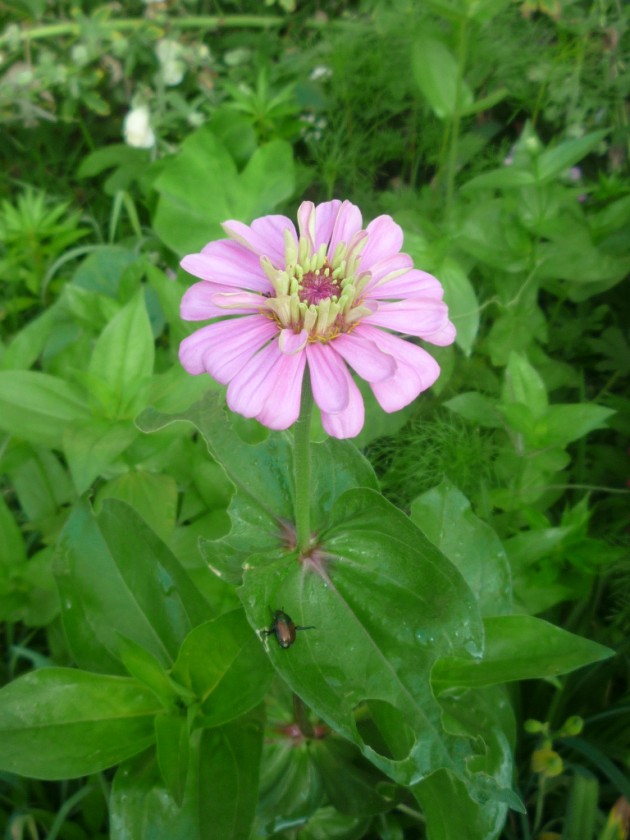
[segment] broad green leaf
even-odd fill
[[[90,376],[106,384],[112,396],[112,402],[106,406],[109,416],[119,418],[130,416],[137,411],[138,395],[140,390],[146,383],[153,370],[154,358],[154,340],[146,309],[143,290],[139,290],[134,296],[107,325],[96,342],[88,369]]]
[[[184,796],[189,764],[189,727],[186,715],[182,713],[159,714],[155,718],[156,748],[158,764],[162,778],[171,796],[181,806]]]
[[[411,788],[421,806],[427,821],[428,840],[450,840],[454,837],[461,837],[467,840],[496,840],[504,826],[508,804],[491,798],[481,802],[473,801],[465,784],[446,770],[441,770]],[[456,698],[445,700],[449,726],[469,733],[472,738],[482,730],[486,747],[485,754],[477,758],[475,769],[480,770],[506,787],[510,786],[513,773],[512,751],[515,739],[515,724],[513,711],[504,687],[494,687],[489,689],[460,692]],[[524,811],[522,804],[515,799],[509,804],[517,810]]]
[[[461,186],[462,193],[471,192],[478,190],[512,189],[536,185],[537,181],[536,176],[530,171],[513,166],[503,166],[503,167],[478,175],[474,177]]]
[[[449,308],[449,317],[456,327],[457,333],[456,342],[466,355],[470,355],[479,327],[479,304],[471,282],[459,264],[448,256],[442,263],[436,273],[444,287],[444,298]]]
[[[364,761],[360,761],[357,748],[345,741],[332,737],[313,741],[308,756],[315,764],[319,771],[322,785],[330,802],[342,813],[364,816],[380,813],[390,810],[392,802],[387,795],[389,786],[384,784],[384,777]]]
[[[291,146],[284,141],[276,140],[258,149],[240,174],[229,151],[217,138],[211,128],[205,126],[188,137],[182,145],[181,152],[174,158],[160,162],[160,172],[153,185],[160,195],[154,220],[155,231],[167,245],[180,255],[198,250],[211,240],[225,238],[221,223],[234,218],[248,222],[257,216],[270,212],[281,202],[289,198],[294,190],[294,168]]]
[[[99,512],[106,499],[116,499],[129,505],[162,540],[168,540],[173,532],[177,515],[178,493],[177,483],[173,477],[165,473],[154,473],[143,470],[135,470],[118,477],[101,486],[97,495],[95,508]]]
[[[516,403],[527,406],[533,418],[537,419],[542,417],[546,414],[548,407],[548,400],[546,387],[539,373],[529,362],[524,354],[512,352],[509,359],[505,377],[502,399],[506,405]]]
[[[590,403],[578,403],[563,405],[550,405],[544,417],[539,420],[536,429],[542,446],[564,446],[583,437],[593,430],[605,427],[606,421],[617,412],[612,409]]]
[[[249,837],[258,798],[258,784],[263,735],[261,710],[255,710],[246,715],[224,726],[203,731],[198,756],[199,823],[203,840],[241,840]]]
[[[57,301],[37,317],[27,323],[13,338],[1,358],[0,367],[7,370],[28,369],[34,364],[42,351],[60,315],[60,303]]]
[[[182,420],[194,424],[202,434],[214,459],[221,464],[228,478],[236,488],[228,508],[233,530],[222,540],[202,543],[202,551],[212,569],[227,579],[237,582],[241,579],[241,566],[251,554],[286,546],[291,537],[293,517],[292,445],[290,433],[273,433],[257,445],[246,444],[237,433],[218,395],[209,393],[206,398],[183,414],[163,415],[149,409],[143,413],[137,421],[141,429],[147,432],[160,430],[171,423]],[[312,497],[311,514],[313,529],[321,528],[331,514],[336,500],[346,489],[357,486],[376,487],[377,481],[368,462],[350,442],[327,439],[324,443],[312,444]]]
[[[88,407],[80,390],[65,380],[43,373],[32,371],[0,371],[0,429],[20,439],[51,448],[60,448],[65,427],[73,422],[86,420],[90,414]]]
[[[445,401],[444,405],[452,411],[484,428],[499,428],[503,425],[500,414],[497,409],[496,401],[485,395],[478,392],[465,392]]]
[[[484,637],[475,599],[458,571],[403,514],[370,489],[346,491],[335,503],[330,526],[319,535],[316,549],[301,561],[284,550],[264,558],[251,557],[240,594],[251,624],[259,630],[267,626],[269,609],[284,608],[298,626],[314,625],[316,629],[299,633],[293,646],[283,650],[272,637],[266,643],[273,664],[293,691],[338,732],[353,741],[370,761],[401,784],[409,784],[444,767],[469,784],[474,796],[488,796],[485,780],[470,776],[465,763],[478,749],[469,739],[450,735],[444,729],[441,710],[430,687],[430,672],[437,658],[454,654],[481,656]],[[367,716],[368,728],[357,729],[357,712]],[[493,796],[510,796],[494,785]]]
[[[20,529],[16,522],[13,514],[8,507],[3,497],[0,496],[0,568],[8,568],[12,566],[19,566],[26,561],[26,551],[23,537]]]
[[[161,703],[166,709],[174,706],[179,698],[173,683],[164,668],[155,656],[131,640],[119,635],[118,646],[118,653],[125,668],[130,675],[152,690]]]
[[[451,117],[458,112],[462,113],[473,104],[473,95],[465,80],[459,78],[460,70],[455,57],[444,43],[437,38],[423,34],[417,37],[413,46],[412,64],[415,81],[434,112],[441,119]]]
[[[17,495],[20,506],[32,525],[36,523],[38,528],[47,533],[45,523],[55,520],[61,508],[76,497],[69,477],[56,455],[49,450],[23,442],[12,446],[9,455],[2,460]]]
[[[435,665],[432,676],[433,685],[437,693],[454,686],[479,687],[520,680],[557,676],[612,656],[614,652],[599,644],[575,635],[535,617],[523,615],[491,617],[484,619],[486,646],[484,656],[474,660],[450,657],[439,660]]]
[[[65,668],[45,668],[30,673],[17,679],[0,690],[0,769],[41,779],[66,779],[92,774],[112,766],[144,750],[153,740],[153,717],[161,709],[153,693],[133,679],[101,675]]]
[[[126,269],[139,260],[138,254],[132,249],[116,245],[102,245],[82,262],[73,275],[72,286],[118,300],[122,278]]]
[[[55,569],[62,600],[62,618],[70,649],[77,664],[94,670],[122,672],[119,656],[119,635],[124,636],[149,651],[164,667],[172,664],[183,640],[192,627],[207,619],[209,607],[167,547],[131,508],[116,500],[107,500],[98,516],[94,516],[87,503],[80,503],[73,512],[61,536],[57,550]]]
[[[138,840],[143,837],[158,840],[241,840],[249,837],[258,791],[258,777],[263,735],[262,716],[258,709],[227,726],[197,732],[190,741],[190,760],[182,805],[178,806],[161,779],[154,756],[148,753],[133,760],[120,767],[113,782],[110,806],[111,840]]]
[[[604,130],[600,130],[585,135],[581,138],[566,140],[555,147],[544,150],[536,159],[536,167],[538,179],[542,182],[563,174],[571,167],[577,163],[589,153],[597,148],[608,132]]]
[[[200,704],[204,726],[220,726],[248,712],[262,701],[272,676],[272,672],[260,641],[248,624],[242,610],[238,609],[224,614],[193,629],[184,641],[172,671],[172,677],[182,685],[191,689]]]
[[[194,790],[193,766],[188,774],[187,787],[188,796],[181,808],[167,790],[158,768],[154,750],[150,751],[127,762],[118,768],[112,784],[109,806],[111,840],[138,840],[143,837],[152,840],[201,840],[201,827],[198,821],[197,808],[200,794]]]
[[[80,495],[88,489],[92,483],[131,443],[138,435],[138,431],[130,421],[109,421],[93,418],[86,422],[74,424],[66,429],[63,436],[63,448],[77,494]]]
[[[431,541],[458,569],[477,598],[482,616],[511,613],[511,575],[506,553],[495,531],[486,523],[474,515],[468,499],[445,478],[441,484],[414,500],[411,506],[411,519]]]

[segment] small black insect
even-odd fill
[[[271,625],[268,630],[262,630],[261,635],[265,637],[275,635],[278,643],[284,649],[289,648],[295,641],[297,631],[315,629],[315,626],[296,626],[288,614],[281,610],[275,610],[273,613],[273,620]]]

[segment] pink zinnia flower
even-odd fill
[[[262,217],[247,225],[237,221],[226,221],[222,226],[229,238],[209,243],[200,253],[188,255],[181,262],[182,268],[203,281],[190,286],[182,299],[181,314],[185,320],[221,319],[199,329],[181,343],[179,357],[184,368],[191,374],[207,373],[227,387],[228,408],[278,431],[289,428],[297,419],[300,411],[302,380],[308,363],[312,392],[327,433],[338,438],[355,437],[364,424],[364,402],[347,366],[368,382],[380,406],[388,413],[403,408],[434,383],[440,373],[438,363],[422,348],[389,332],[395,331],[442,346],[452,343],[455,336],[439,281],[429,274],[413,268],[411,257],[401,252],[403,230],[387,215],[377,217],[363,230],[360,210],[348,201],[335,200],[316,205],[304,201],[298,211],[299,236],[291,220],[281,214]]]

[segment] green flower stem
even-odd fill
[[[460,22],[457,57],[457,73],[455,103],[455,110],[452,115],[449,130],[450,146],[448,150],[446,182],[446,199],[445,203],[446,213],[450,211],[453,202],[457,165],[458,147],[461,119],[461,101],[468,46],[468,20],[465,16]]]
[[[98,25],[101,29],[121,32],[152,28],[162,35],[166,29],[200,29],[204,34],[221,29],[242,28],[264,29],[284,26],[287,22],[287,17],[258,15],[233,15],[229,16],[195,16],[175,17],[167,16],[150,19],[146,17],[99,20]],[[18,32],[6,32],[0,35],[0,45],[11,42],[19,33],[19,38],[25,41],[29,41],[66,36],[80,36],[85,26],[84,22],[68,21],[34,27],[20,27]],[[313,28],[323,28],[326,21],[314,18],[304,22],[306,27]]]
[[[295,509],[296,543],[300,555],[308,549],[311,535],[310,530],[310,430],[313,401],[310,384],[310,378],[307,370],[304,377],[302,390],[300,415],[294,427],[294,444],[293,457],[295,492]]]

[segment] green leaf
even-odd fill
[[[114,780],[110,802],[111,840],[137,840],[142,837],[157,840],[241,840],[249,837],[258,791],[258,777],[263,735],[262,716],[259,709],[229,725],[199,732],[191,739],[189,764],[183,800],[180,808],[168,792],[160,776],[153,754],[146,754],[129,762],[118,770]]]
[[[24,675],[0,690],[0,768],[5,771],[47,780],[72,778],[92,774],[112,766],[145,749],[153,740],[153,716],[161,709],[153,693],[132,679],[100,675],[64,668],[46,668]]]
[[[487,396],[477,392],[465,392],[445,401],[444,405],[452,411],[484,428],[499,428],[503,425],[500,414],[497,409],[496,401]]]
[[[130,416],[137,412],[139,391],[146,383],[153,370],[154,358],[154,340],[145,304],[143,291],[139,290],[134,296],[107,325],[96,342],[88,369],[91,376],[108,386],[108,391],[112,396],[110,403],[106,406],[109,416],[116,418]]]
[[[177,512],[178,496],[177,483],[173,477],[165,473],[155,473],[142,470],[135,470],[113,479],[102,486],[97,495],[95,508],[99,512],[106,499],[116,499],[129,505],[164,542],[169,539],[175,526]]]
[[[123,764],[117,771],[112,784],[109,806],[111,840],[137,840],[143,838],[154,840],[201,840],[201,827],[198,821],[197,809],[199,794],[194,789],[193,766],[188,774],[187,789],[188,796],[180,808],[167,790],[159,772],[154,751],[150,751]]]
[[[175,705],[178,696],[173,683],[156,657],[130,639],[119,636],[118,646],[120,658],[128,674],[151,689],[164,707],[169,708]]]
[[[481,802],[473,801],[465,785],[449,771],[441,770],[411,788],[421,806],[427,821],[428,837],[432,840],[450,840],[454,837],[461,837],[467,840],[496,840],[504,826],[508,805],[524,813],[524,808],[515,796],[508,802],[489,797]],[[513,765],[512,751],[515,739],[515,722],[511,704],[504,687],[494,687],[489,689],[460,692],[457,697],[445,701],[450,726],[473,735],[483,732],[486,751],[476,759],[476,769],[495,779],[506,789],[512,783]]]
[[[172,677],[181,684],[190,688],[201,705],[204,726],[220,726],[248,712],[262,701],[272,676],[272,672],[259,638],[253,633],[246,620],[243,611],[239,609],[224,614],[194,629],[183,642],[178,658],[172,670]]]
[[[413,48],[412,63],[415,81],[436,115],[441,119],[463,112],[473,104],[473,94],[464,79],[460,80],[457,60],[445,44],[439,39],[424,34],[416,38]]]
[[[527,407],[534,419],[541,418],[546,414],[548,407],[547,390],[541,377],[533,366],[529,362],[523,353],[511,352],[508,362],[502,398],[506,405],[516,403]]]
[[[202,434],[214,459],[220,463],[236,489],[228,508],[233,530],[223,540],[202,542],[202,551],[214,572],[233,582],[240,581],[242,564],[252,555],[285,546],[293,525],[292,441],[290,433],[273,433],[257,445],[246,444],[236,431],[218,395],[209,393],[206,398],[183,414],[163,415],[149,409],[138,418],[138,425],[146,432],[157,431],[174,422],[183,420],[193,424]],[[377,487],[377,482],[370,464],[350,442],[327,439],[324,443],[312,444],[311,519],[314,530],[323,527],[334,507],[335,501],[347,488],[358,486]]]
[[[62,379],[43,373],[32,371],[0,371],[0,429],[20,439],[51,448],[59,448],[66,427],[73,422],[86,420],[90,414],[88,407],[79,389]]]
[[[284,141],[276,140],[258,149],[251,158],[243,171],[239,173],[229,151],[217,138],[211,128],[205,126],[192,134],[184,142],[178,156],[160,163],[160,172],[153,185],[160,195],[154,220],[154,228],[162,240],[179,255],[200,250],[209,240],[226,237],[219,224],[230,219],[250,221],[257,216],[270,212],[280,203],[291,196],[294,190],[294,167],[291,146]]]
[[[513,166],[503,166],[503,167],[478,175],[474,177],[461,186],[461,190],[463,194],[477,190],[486,190],[511,189],[532,186],[538,182],[533,172]]]
[[[611,656],[615,653],[608,648],[568,632],[535,617],[522,615],[492,617],[484,619],[486,647],[483,657],[465,660],[457,657],[443,658],[436,663],[432,676],[433,685],[437,693],[453,686],[476,687],[492,685],[519,680],[557,676]]]
[[[436,273],[444,287],[444,298],[449,308],[449,315],[457,330],[456,342],[466,355],[470,355],[479,327],[479,304],[473,287],[466,274],[458,263],[448,256],[442,263]]]
[[[200,836],[206,840],[241,840],[249,837],[258,798],[258,780],[263,738],[263,728],[260,710],[255,710],[247,715],[224,726],[203,731],[200,745],[198,770],[199,782],[199,825],[203,827]]]
[[[607,420],[616,413],[613,409],[587,403],[578,403],[574,404],[549,406],[545,416],[537,422],[536,431],[542,446],[564,446],[583,437],[595,429],[604,428]]]
[[[112,298],[118,300],[122,280],[125,270],[138,261],[138,255],[134,250],[116,245],[102,245],[85,259],[77,269],[73,276],[71,289],[75,287]]]
[[[563,174],[587,155],[598,147],[608,132],[607,130],[599,130],[585,135],[581,138],[566,140],[554,148],[544,150],[536,159],[536,166],[538,179],[541,183]]]
[[[184,796],[189,764],[189,744],[190,738],[187,717],[182,713],[161,714],[155,717],[156,749],[159,769],[167,789],[177,804],[181,806]]]
[[[595,835],[596,825],[599,815],[598,809],[599,793],[599,784],[597,778],[589,772],[578,766],[575,770],[570,789],[562,836],[562,840],[591,840]],[[621,835],[621,826],[618,834]]]
[[[108,421],[94,418],[86,422],[72,425],[67,428],[63,436],[63,448],[77,494],[80,495],[88,489],[92,483],[132,442],[138,435],[138,431],[131,421]]]
[[[353,741],[370,761],[401,784],[409,784],[445,766],[469,785],[474,795],[487,795],[483,780],[470,777],[465,763],[476,751],[471,741],[445,733],[440,707],[431,691],[430,672],[437,658],[460,652],[462,656],[482,654],[482,629],[475,599],[457,570],[403,514],[370,489],[349,490],[336,501],[329,528],[320,534],[314,552],[300,561],[285,550],[266,557],[264,563],[252,557],[240,593],[250,621],[257,630],[267,627],[269,608],[284,608],[298,626],[314,625],[316,629],[301,633],[291,647],[282,650],[273,637],[266,642],[270,658],[286,682],[309,706],[343,736]],[[357,725],[367,715],[364,725]]]
[[[12,566],[18,566],[26,562],[26,551],[23,537],[20,529],[15,520],[14,516],[8,507],[2,496],[0,496],[0,568],[8,568]]]
[[[469,501],[448,479],[444,479],[440,485],[415,499],[411,506],[411,519],[431,541],[459,570],[478,600],[481,615],[499,615],[511,612],[511,575],[506,553],[495,531],[472,512]]]
[[[122,502],[107,500],[96,518],[85,502],[79,504],[72,513],[59,541],[55,569],[62,601],[62,620],[72,655],[78,664],[96,670],[122,672],[119,660],[119,635],[125,636],[151,653],[164,667],[172,664],[183,640],[192,627],[207,619],[209,607],[170,551],[134,511]]]

